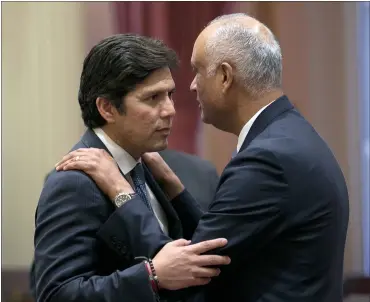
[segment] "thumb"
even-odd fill
[[[179,239],[174,241],[173,240],[172,245],[177,246],[186,246],[190,244],[192,242],[189,240],[183,239]]]
[[[142,155],[142,159],[146,162],[151,162],[149,161],[153,160],[154,156],[156,155],[153,155],[158,153],[156,152],[152,152],[148,153],[149,152],[145,153]]]

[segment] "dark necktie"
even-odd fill
[[[145,182],[145,176],[143,167],[141,163],[137,163],[135,167],[130,173],[134,186],[135,191],[141,198],[145,203],[150,210],[153,211],[149,198],[148,191],[147,193]]]
[[[237,149],[235,149],[232,154],[231,159],[232,159],[236,156],[238,152],[237,153]]]

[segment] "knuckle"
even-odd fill
[[[205,248],[210,249],[212,248],[214,244],[213,241],[206,241],[205,243],[204,241],[204,246]]]
[[[188,257],[190,263],[194,265],[197,265],[199,261],[200,260],[198,256],[194,255],[191,255],[190,258],[187,254],[184,256]]]
[[[195,278],[197,275],[197,271],[193,266],[190,270],[190,273],[193,278]]]
[[[213,255],[212,255],[208,257],[208,260],[209,264],[217,264],[217,258]]]

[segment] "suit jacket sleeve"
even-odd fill
[[[125,256],[126,250],[130,250],[131,256],[134,257],[140,257],[153,258],[164,245],[172,240],[163,233],[155,217],[142,200],[137,196],[126,203],[115,211],[101,227],[97,233],[97,236],[120,255]],[[127,230],[127,232],[123,232],[122,230]]]
[[[241,256],[244,260],[249,255],[256,253],[285,229],[287,222],[286,204],[289,199],[288,185],[283,171],[273,153],[260,149],[250,149],[232,160],[226,168],[221,178],[219,187],[214,200],[211,204],[209,210],[201,218],[192,238],[193,243],[221,237],[228,239],[227,247],[221,248],[218,252],[232,257],[232,262],[237,263]],[[191,202],[183,199],[182,204]],[[188,194],[183,196],[189,198]]]
[[[197,243],[206,240],[218,238],[227,238],[228,244],[224,247],[207,253],[225,255],[231,257],[231,264],[221,268],[221,274],[208,285],[200,287],[194,287],[182,292],[186,297],[196,293],[194,299],[199,298],[206,287],[215,287],[222,286],[224,278],[232,278],[234,271],[241,267],[239,265],[258,252],[285,230],[289,221],[287,214],[287,203],[289,196],[288,185],[282,169],[278,164],[274,154],[264,150],[250,150],[233,159],[226,168],[220,180],[220,184],[214,200],[211,204],[209,210],[201,218],[192,237],[192,243]],[[182,193],[177,201],[182,207],[180,216],[187,216],[189,220],[194,214],[187,204],[191,204],[191,195]]]
[[[193,198],[189,192],[185,188],[185,190],[172,200],[171,202],[177,213],[182,224],[184,236],[185,239],[189,240],[191,239],[198,224],[204,212],[199,205],[197,201]]]
[[[207,173],[207,175],[208,179],[210,196],[214,196],[217,190],[220,178],[218,173],[216,169],[213,165],[210,165],[209,173]],[[209,202],[213,201],[214,200],[210,200]],[[207,208],[208,210],[208,207]]]
[[[50,177],[41,195],[36,216],[35,247],[35,277],[37,301],[48,302],[83,301],[114,301],[129,302],[133,301],[154,302],[155,298],[150,286],[147,273],[143,263],[132,266],[122,271],[116,271],[106,276],[99,276],[95,270],[98,262],[96,233],[106,218],[102,213],[107,212],[104,204],[106,200],[91,179],[80,172],[69,171],[67,172],[59,172]]]

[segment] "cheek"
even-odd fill
[[[158,122],[159,116],[157,111],[153,108],[149,109],[145,108],[144,110],[137,110],[134,112],[132,112],[131,119],[130,118],[131,127],[133,127],[135,132],[137,132],[139,136],[143,137],[144,136],[150,136],[156,127]]]
[[[198,96],[202,101],[204,97],[204,89],[205,91],[204,83],[202,79],[198,79],[196,83],[197,83],[197,92]]]
[[[203,84],[203,80],[201,75],[198,75],[196,79],[196,85],[198,90],[202,90]]]

